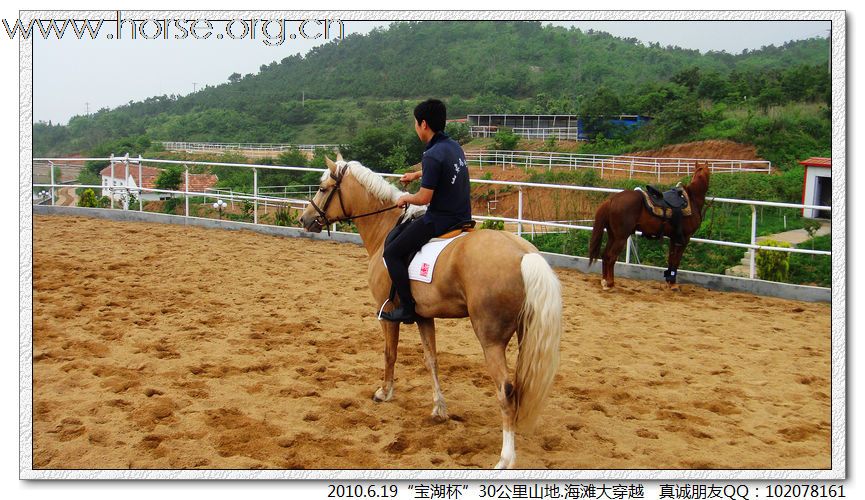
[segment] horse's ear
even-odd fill
[[[329,157],[325,156],[325,161],[327,168],[333,172],[336,172],[337,167],[336,165]]]
[[[342,158],[341,152],[337,151],[336,161],[344,161],[343,156]]]

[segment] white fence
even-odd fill
[[[268,154],[278,153],[295,149],[308,154],[314,154],[316,149],[323,149],[329,151],[336,149],[339,146],[335,144],[289,144],[267,143],[220,143],[198,142],[182,142],[162,141],[161,143],[166,150],[173,151],[198,152],[224,152],[231,151],[256,152]]]
[[[275,206],[304,206],[308,200],[276,197],[263,195],[258,187],[258,171],[262,169],[273,170],[317,172],[322,173],[323,169],[299,167],[243,164],[228,163],[131,158],[127,155],[123,157],[99,158],[76,158],[77,161],[110,161],[113,168],[116,164],[123,165],[116,168],[128,168],[133,165],[130,172],[135,173],[135,165],[140,166],[144,163],[154,164],[183,165],[187,174],[183,190],[169,190],[138,188],[143,191],[182,195],[185,199],[185,216],[189,217],[189,196],[214,198],[213,192],[193,192],[189,190],[188,181],[189,165],[221,166],[251,169],[253,173],[253,193],[233,192],[233,200],[249,200],[253,205],[253,223],[258,224],[259,204],[264,207]],[[822,206],[708,197],[707,201],[751,206],[751,232],[750,243],[744,243],[696,238],[691,238],[692,242],[742,248],[750,251],[750,278],[754,279],[756,275],[755,260],[755,252],[759,249],[816,255],[832,256],[830,251],[825,251],[794,248],[761,246],[757,244],[757,207],[770,207],[823,210],[832,211],[830,206]],[[592,231],[592,227],[567,223],[523,219],[523,187],[555,189],[559,190],[614,193],[622,190],[608,188],[472,179],[472,183],[484,184],[516,186],[518,197],[517,218],[474,216],[477,220],[494,220],[515,224],[517,234],[522,235],[526,225],[545,227]],[[55,188],[66,187],[105,189],[102,185],[59,184],[55,183],[52,167],[52,179],[50,184],[33,183],[33,189],[49,189],[51,206],[55,204]],[[33,162],[44,161],[51,163],[69,160],[68,158],[35,158]],[[400,174],[381,174],[386,177],[399,178]],[[141,186],[141,169],[138,168],[139,186]],[[114,191],[126,191],[128,188],[118,187]],[[110,196],[113,209],[115,199],[114,195]],[[631,261],[629,252],[626,256],[626,261]],[[144,209],[139,203],[139,211]]]
[[[692,173],[697,162],[708,164],[713,173],[745,172],[750,173],[771,173],[771,162],[760,160],[739,160],[684,158],[663,158],[630,156],[531,151],[513,151],[489,150],[487,151],[465,151],[468,164],[482,167],[523,168],[539,168],[591,169],[597,171],[602,176],[627,176],[631,178],[635,175],[654,176],[660,181],[663,176],[681,177]]]
[[[516,127],[512,129],[514,134],[527,139],[539,139],[544,140],[550,137],[554,137],[561,140],[571,140],[575,141],[579,139],[579,129],[575,127]],[[476,125],[470,127],[469,131],[472,137],[481,137],[486,138],[495,136],[499,129],[499,126],[482,126]]]

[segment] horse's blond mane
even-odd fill
[[[379,174],[364,166],[359,161],[338,161],[335,162],[338,169],[348,166],[347,173],[350,173],[368,192],[381,201],[394,203],[401,195],[407,194],[393,185],[389,183]],[[322,182],[326,181],[330,176],[330,172],[326,170],[321,177]]]
[[[347,165],[348,167],[346,173],[350,173],[367,192],[371,194],[377,199],[385,203],[395,203],[400,196],[407,194],[385,180],[382,175],[364,166],[359,161],[345,161],[339,160],[335,162],[337,169],[340,169]],[[418,212],[426,211],[426,206],[409,205],[407,213],[410,216]],[[320,180],[323,182],[330,178],[330,170],[325,170]]]

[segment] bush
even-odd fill
[[[520,138],[509,128],[500,128],[493,137],[493,142],[495,150],[502,150],[506,151],[515,150]]]
[[[78,201],[77,206],[82,207],[94,208],[98,207],[98,201],[94,192],[93,189],[87,188],[81,194]]]
[[[177,206],[180,204],[181,198],[170,198],[165,201],[163,208],[163,212],[169,214],[175,214]]]
[[[292,227],[298,225],[298,218],[293,214],[289,208],[279,208],[275,213],[275,224],[278,226]]]
[[[481,226],[481,229],[504,230],[504,222],[495,220],[484,220]]]
[[[763,280],[781,282],[786,282],[789,276],[790,262],[790,253],[758,249],[756,255],[756,264],[758,277]],[[792,247],[789,243],[772,240],[766,240],[761,243],[761,246],[781,247],[788,248]]]

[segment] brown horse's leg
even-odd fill
[[[377,402],[389,401],[392,397],[393,393],[394,367],[397,355],[397,348],[399,336],[399,323],[387,321],[380,321],[383,330],[385,342],[385,366],[383,384],[373,395],[373,400]]]
[[[608,243],[605,248],[603,257],[604,269],[602,284],[604,291],[614,287],[614,267],[619,256],[627,243],[627,235],[623,238],[614,237],[608,234]]]
[[[493,379],[496,389],[497,398],[500,404],[503,421],[503,435],[502,448],[499,461],[496,465],[496,469],[506,469],[513,468],[516,461],[514,432],[515,428],[514,422],[515,414],[515,401],[513,395],[513,386],[508,380],[508,372],[506,358],[506,344],[484,345],[484,353],[488,371]],[[485,338],[479,334],[479,338]]]
[[[674,245],[671,238],[668,256],[668,268],[665,274],[665,279],[670,290],[677,291],[680,289],[678,284],[676,282],[676,276],[678,272],[678,268],[689,239],[685,239],[682,245]]]
[[[431,414],[432,418],[441,421],[447,420],[447,407],[439,383],[436,351],[435,326],[433,319],[422,319],[417,322],[424,351],[424,357],[425,363],[430,372],[432,377],[434,406]]]

